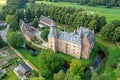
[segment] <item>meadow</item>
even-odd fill
[[[107,22],[109,22],[113,20],[120,20],[120,8],[118,7],[110,8],[106,8],[103,6],[91,7],[93,6],[88,6],[84,5],[86,6],[82,5],[79,5],[75,3],[63,2],[56,2],[58,3],[52,2],[48,2],[40,1],[36,1],[37,4],[44,3],[49,4],[47,5],[51,5],[63,7],[73,7],[77,9],[80,9],[81,8],[85,10],[86,11],[93,12],[99,14],[101,16],[105,16],[107,20]]]
[[[6,4],[6,0],[0,0],[0,13],[2,11],[2,7]]]
[[[7,72],[7,77],[6,75],[5,79],[2,80],[19,80],[19,79],[15,73],[11,70],[12,71]]]
[[[109,73],[109,75],[110,75],[112,79],[110,80],[116,80],[114,70],[116,65],[118,61],[117,61],[119,57],[120,59],[120,50],[117,45],[113,42],[100,38],[102,37],[95,36],[96,41],[100,44],[106,48],[106,52],[107,50],[109,54],[107,55],[107,59],[104,69],[103,69],[105,73]]]

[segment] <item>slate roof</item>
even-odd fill
[[[87,37],[90,44],[92,44],[95,40],[93,36],[93,35],[92,31],[86,28],[81,27],[79,28],[78,29],[73,32],[75,33],[69,32],[59,31],[57,35],[57,38],[63,40],[67,42],[71,42],[75,44],[82,45],[82,39],[85,35]]]
[[[53,20],[49,18],[42,15],[41,14],[40,20],[50,25],[53,21],[54,22]]]
[[[18,67],[23,74],[25,74],[27,72],[31,71],[31,68],[25,63],[21,64],[18,66]]]

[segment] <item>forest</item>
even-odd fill
[[[30,7],[31,8],[26,8],[26,22],[34,22],[34,20],[37,16],[38,19],[37,20],[39,19],[41,15],[47,16],[51,18],[57,22],[61,24],[69,25],[67,26],[69,27],[65,27],[70,29],[72,28],[77,29],[77,27],[81,27],[80,26],[89,28],[90,29],[95,31],[96,32],[101,32],[101,36],[102,34],[104,38],[113,40],[114,41],[118,41],[120,40],[119,25],[120,27],[118,20],[116,23],[116,20],[112,22],[111,22],[107,24],[106,19],[104,16],[99,16],[99,15],[94,13],[93,15],[93,13],[85,12],[84,11],[81,7],[81,9],[77,9],[70,7],[60,7],[49,5],[48,5],[41,3],[40,5],[33,3],[32,3]],[[19,23],[20,19],[24,19],[23,9],[20,8],[22,7],[16,8],[15,6],[16,6],[18,5],[13,4],[15,5],[13,9],[8,6],[12,6],[12,5],[8,3],[8,5],[4,6],[3,9],[3,15],[2,13],[1,19],[5,19],[11,26],[11,28],[14,32],[15,31],[19,29]],[[115,28],[111,30],[115,32],[113,33],[110,32],[111,28],[107,28],[111,26],[113,26]],[[110,23],[111,23],[113,24],[111,25]],[[111,35],[112,37],[112,38],[110,37]],[[114,37],[113,35],[114,33]]]
[[[85,5],[94,6],[98,5],[107,6],[105,7],[110,8],[114,6],[120,7],[120,0],[43,0],[44,1],[57,2],[68,2],[77,3],[81,5]],[[37,1],[41,1],[42,0],[37,0]]]

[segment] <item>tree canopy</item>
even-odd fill
[[[64,74],[63,70],[61,70],[56,74],[54,74],[54,80],[64,80],[65,76],[65,72]]]
[[[48,40],[49,29],[46,29],[42,31],[41,36],[45,41],[49,41]]]
[[[15,48],[21,47],[24,41],[21,33],[19,32],[13,32],[9,34],[7,38],[7,41],[9,45]]]
[[[113,6],[119,6],[120,8],[120,0],[44,0],[44,1],[57,2],[62,2],[60,1],[65,2],[70,2],[77,3],[81,5],[85,5],[84,4],[92,6],[100,5],[105,6],[108,8],[111,8]]]
[[[59,69],[60,71],[60,69],[63,64],[63,60],[61,58],[57,57],[53,51],[48,49],[49,50],[44,51],[46,50],[42,50],[40,54],[39,61],[40,61],[39,64],[40,73],[41,73],[43,77],[47,78],[51,76],[53,76],[53,74],[57,72]]]
[[[105,25],[101,30],[101,34],[104,38],[113,40],[114,41],[120,41],[120,20],[115,20]]]

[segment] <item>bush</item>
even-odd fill
[[[41,36],[45,41],[49,41],[48,40],[49,29],[46,29],[42,31]]]
[[[35,77],[39,77],[38,71],[37,73],[34,69],[32,72],[34,76]]]
[[[13,32],[9,34],[7,38],[7,40],[10,46],[14,47],[15,48],[21,47],[24,41],[24,40],[21,33],[19,32]]]
[[[32,44],[32,43],[27,41],[26,39],[25,41],[26,45],[31,47],[32,49],[40,51],[41,49],[33,45]]]

